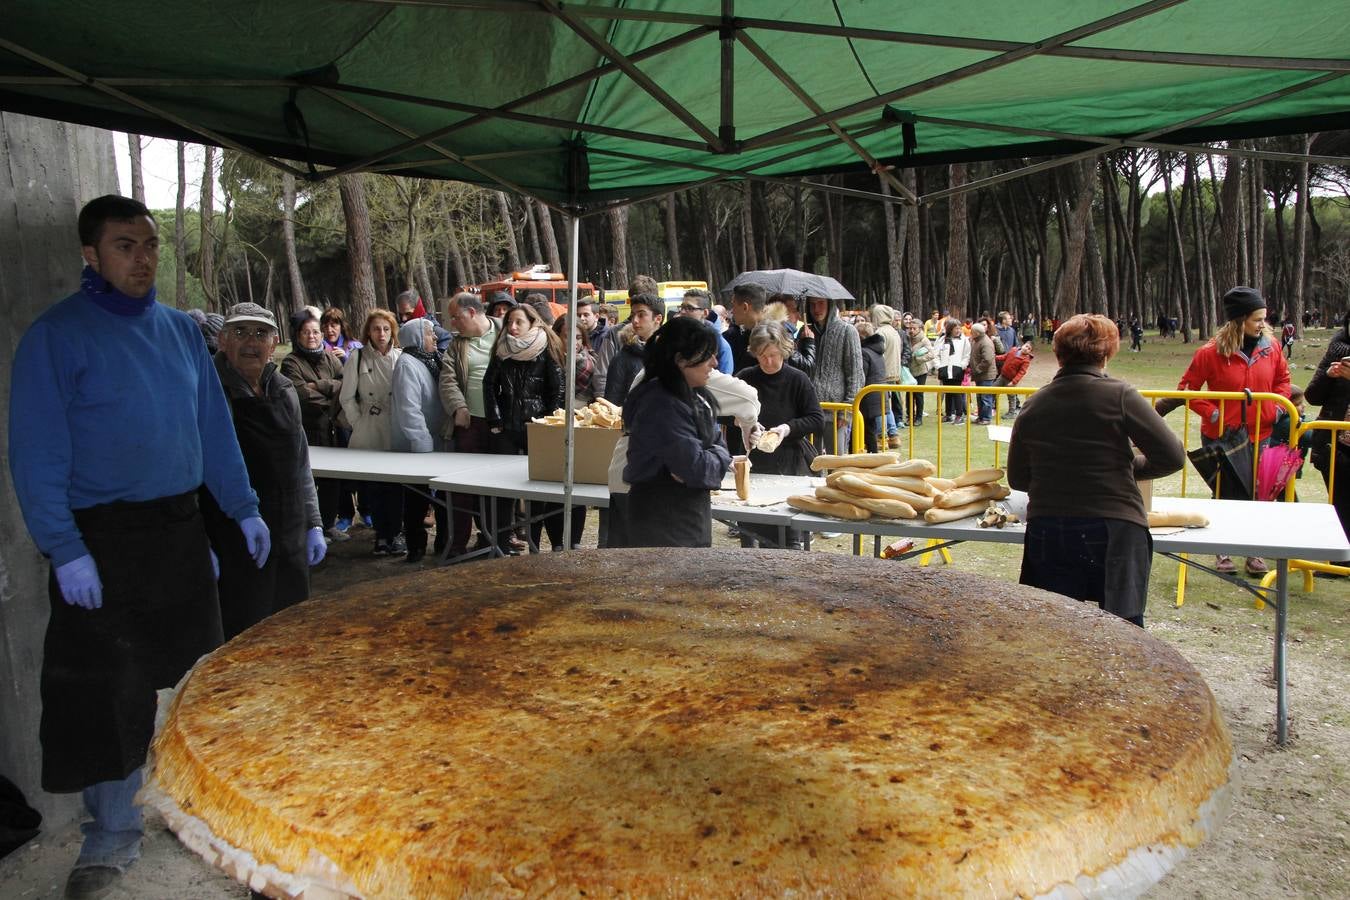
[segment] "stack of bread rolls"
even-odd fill
[[[1002,500],[1010,494],[1009,489],[998,482],[1005,476],[1003,470],[995,468],[973,469],[953,479],[939,478],[934,463],[921,459],[900,460],[894,452],[844,455],[819,455],[810,463],[814,472],[828,471],[825,486],[816,488],[814,496],[794,495],[786,500],[791,507],[807,512],[849,520],[922,518],[929,523],[949,522],[983,513],[989,500]]]

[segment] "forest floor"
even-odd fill
[[[1274,746],[1273,615],[1270,607],[1257,611],[1248,592],[1197,572],[1188,579],[1184,606],[1175,606],[1179,563],[1155,556],[1147,615],[1147,631],[1179,650],[1205,678],[1216,697],[1235,744],[1233,807],[1215,835],[1195,849],[1146,896],[1162,900],[1268,896],[1338,898],[1350,894],[1350,581],[1318,580],[1312,593],[1303,592],[1302,578],[1291,578],[1289,670],[1291,741],[1283,750]],[[156,822],[149,830],[143,857],[111,896],[115,900],[235,900],[248,896],[247,890],[206,866]],[[57,898],[81,838],[75,825],[45,834],[0,862],[0,898]],[[316,599],[345,585],[435,566],[430,560],[415,564],[370,556],[371,533],[357,528],[351,540],[331,545],[329,558],[314,571],[313,588]],[[1196,346],[1154,338],[1141,354],[1124,353],[1111,367],[1111,372],[1142,388],[1172,388]],[[1016,581],[1020,556],[1016,547],[968,543],[953,550],[953,568],[985,574],[993,581]],[[1325,346],[1326,332],[1315,333],[1295,351],[1294,383],[1305,385]],[[947,434],[948,452],[960,452],[963,426],[926,427],[915,449],[931,453],[939,430]],[[1052,378],[1056,367],[1048,347],[1038,345],[1038,357],[1027,382],[1033,386]],[[1302,502],[1325,502],[1325,489],[1312,469],[1298,484]],[[850,553],[848,540],[815,540],[817,551]],[[713,526],[716,546],[737,546],[722,525]],[[592,513],[581,543],[593,548],[596,523]],[[1180,480],[1159,484],[1159,494],[1180,495]],[[968,453],[978,463],[990,454],[983,441]],[[1185,495],[1199,496],[1193,474]],[[897,562],[897,577],[903,585],[902,568],[917,562]],[[1170,417],[1178,430],[1183,422],[1179,411]]]

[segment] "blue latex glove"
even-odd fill
[[[55,568],[55,573],[64,599],[67,604],[91,610],[101,608],[102,604],[102,587],[96,564],[91,555],[87,554]]]
[[[214,579],[219,581],[220,571],[218,557],[213,549],[209,550]]]
[[[312,567],[323,561],[326,554],[327,544],[322,527],[315,527],[308,530],[306,536],[306,545],[308,565]]]
[[[257,567],[261,569],[265,564],[269,555],[271,546],[270,533],[267,525],[261,517],[255,516],[240,521],[239,526],[246,542],[247,551],[254,561]]]

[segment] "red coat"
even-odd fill
[[[1028,370],[1032,357],[1030,353],[1023,355],[1018,347],[1005,355],[1001,373],[1003,378],[1011,385],[1017,385]]]
[[[1275,393],[1288,398],[1290,392],[1290,379],[1287,362],[1276,345],[1263,335],[1249,364],[1240,351],[1228,357],[1221,356],[1213,339],[1198,349],[1177,387],[1181,390],[1243,391]],[[1200,416],[1202,433],[1208,438],[1218,438],[1223,432],[1242,425],[1242,400],[1224,401],[1224,421],[1211,421],[1211,416],[1220,407],[1216,401],[1196,400],[1189,403],[1190,408]],[[1278,409],[1273,401],[1249,404],[1247,426],[1254,442],[1266,439]],[[1258,409],[1260,421],[1259,434],[1257,428]]]

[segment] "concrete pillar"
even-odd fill
[[[0,113],[0,410],[0,574],[0,772],[15,782],[44,817],[44,828],[58,827],[79,813],[78,795],[49,795],[40,790],[41,762],[38,735],[40,710],[39,677],[43,638],[48,617],[46,591],[48,566],[31,541],[20,514],[11,479],[8,457],[10,375],[17,343],[32,321],[46,308],[76,290],[82,265],[76,228],[77,211],[91,198],[119,191],[112,133],[57,121]]]

